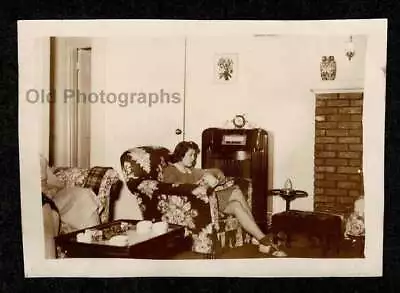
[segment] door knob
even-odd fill
[[[178,129],[175,130],[176,135],[178,135],[182,134],[182,130],[178,128]]]

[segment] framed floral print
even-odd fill
[[[237,78],[238,62],[238,58],[237,54],[216,54],[214,64],[215,68],[214,73],[215,71],[215,80],[219,83],[230,83],[235,82]]]

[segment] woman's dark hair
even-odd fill
[[[175,149],[172,155],[172,161],[173,163],[181,161],[189,149],[193,149],[195,151],[196,155],[200,152],[199,146],[194,142],[192,141],[182,141],[176,145]]]

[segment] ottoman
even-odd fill
[[[343,233],[342,222],[342,216],[321,212],[315,212],[294,210],[290,210],[272,215],[271,225],[271,229],[274,236],[276,239],[278,234],[283,232],[286,236],[286,245],[290,247],[293,234],[303,234],[310,239],[314,237],[318,239],[321,246],[324,257],[331,249],[338,254]]]

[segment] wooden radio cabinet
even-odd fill
[[[202,168],[218,168],[222,170],[226,176],[239,177],[251,179],[253,191],[252,196],[252,209],[255,220],[259,223],[267,223],[267,205],[268,183],[268,135],[267,131],[258,128],[252,129],[234,129],[208,128],[202,132]]]

